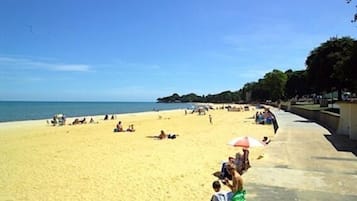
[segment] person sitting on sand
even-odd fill
[[[167,137],[164,131],[162,130],[161,129],[159,136],[157,137],[161,140],[166,138]]]
[[[124,130],[122,126],[121,122],[120,120],[116,126],[116,129],[113,130],[116,132],[124,132]]]
[[[86,122],[86,118],[81,119],[83,120],[79,120],[80,125],[81,124],[85,124]]]
[[[130,124],[126,131],[130,132],[134,132],[135,131],[134,126],[132,123],[131,126]]]
[[[76,118],[72,123],[72,125],[76,125],[81,123],[80,122],[78,118]]]
[[[221,191],[221,185],[219,181],[217,180],[212,183],[212,186],[215,192],[212,196],[211,199],[211,201],[230,201],[233,194],[231,193],[233,192]]]
[[[55,115],[51,121],[51,123],[54,127],[57,123],[57,119]]]
[[[235,164],[231,163],[227,163],[227,168],[232,177],[232,183],[227,179],[226,179],[222,181],[226,186],[230,188],[233,194],[231,201],[243,201],[247,200],[245,198],[246,191],[243,188],[243,179],[239,173],[237,172]]]
[[[235,159],[232,157],[228,157],[228,161],[223,163],[222,164],[220,176],[221,179],[229,178],[227,179],[231,180],[232,178],[227,169],[227,165],[229,162],[234,163]]]

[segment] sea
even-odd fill
[[[167,103],[145,102],[54,102],[32,101],[0,101],[0,122],[31,120],[50,119],[56,114],[63,114],[67,117],[82,117],[99,115],[132,113],[179,109],[190,109],[194,107],[194,103]]]

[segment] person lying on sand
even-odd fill
[[[179,135],[173,134],[167,134],[162,130],[161,129],[159,136],[157,137],[161,140],[166,138],[170,139],[174,139]]]

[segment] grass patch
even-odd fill
[[[326,111],[337,114],[340,114],[340,109],[338,108],[322,107],[321,108],[319,104],[308,104],[304,105],[294,105],[293,107],[301,108],[306,110],[317,111]]]

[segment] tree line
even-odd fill
[[[341,100],[342,91],[357,92],[357,40],[350,37],[333,37],[312,50],[306,59],[305,63],[306,67],[305,70],[300,70],[294,71],[290,69],[284,72],[277,69],[267,73],[259,80],[247,83],[240,89],[236,91],[225,91],[217,94],[199,95],[192,93],[180,96],[179,94],[175,93],[169,96],[156,99],[160,102],[170,103],[175,102],[206,102],[221,103],[244,102],[259,102],[267,100],[275,101],[280,100],[285,100],[305,95],[316,94],[322,94],[334,91],[338,91],[338,98]]]

